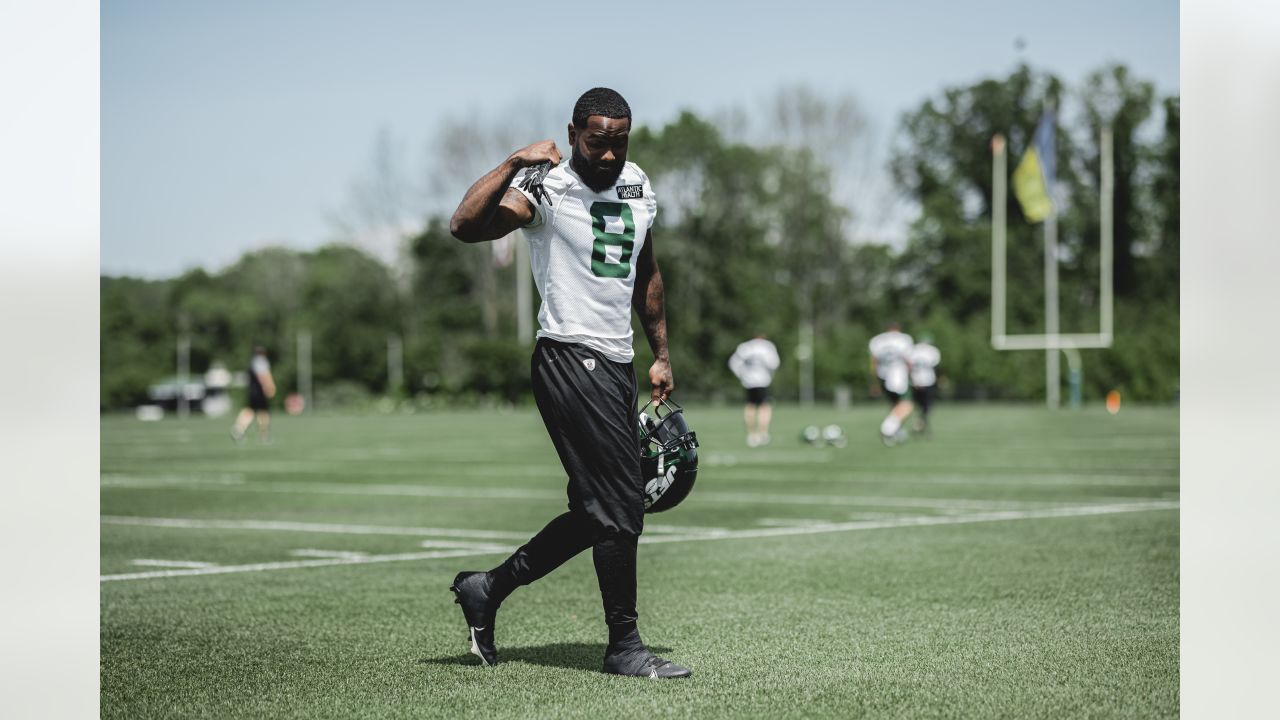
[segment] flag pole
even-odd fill
[[[1045,310],[1046,358],[1046,403],[1049,410],[1057,410],[1060,405],[1060,374],[1058,266],[1058,204],[1055,170],[1054,177],[1045,177],[1050,201],[1050,212],[1044,223]],[[1042,169],[1057,168],[1052,156],[1041,163]],[[1056,155],[1056,132],[1048,152]],[[1056,112],[1051,105],[1047,112]]]
[[[1006,333],[1005,317],[1006,311],[1006,219],[1007,199],[1006,142],[1003,135],[997,134],[992,138],[991,145],[993,157],[992,244],[992,336],[994,343],[998,337],[1002,340]]]
[[[1057,210],[1055,204],[1044,224],[1045,266],[1046,365],[1046,405],[1051,410],[1059,409],[1060,402],[1059,322],[1057,240]]]

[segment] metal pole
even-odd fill
[[[311,361],[311,336],[308,330],[300,330],[297,334],[298,390],[304,401],[304,409],[308,410],[313,409]]]
[[[814,332],[812,322],[807,320],[801,322],[799,330],[799,343],[798,352],[800,379],[800,403],[806,407],[812,407],[814,400],[813,336]]]
[[[403,344],[401,338],[394,334],[388,334],[387,339],[388,387],[388,395],[398,395],[403,385]]]
[[[187,396],[187,387],[189,371],[190,339],[189,335],[184,334],[179,336],[177,344],[177,368],[178,382],[177,405],[179,417],[184,418],[189,417],[189,402]]]
[[[532,344],[534,335],[531,311],[531,265],[527,245],[522,232],[513,240],[516,244],[516,301],[517,331],[518,341],[524,345]]]
[[[993,166],[992,230],[992,339],[1006,336],[1006,287],[1007,173],[1006,167],[1007,159],[1005,138],[998,133],[992,138]]]
[[[1048,409],[1057,410],[1060,404],[1060,385],[1059,340],[1057,234],[1057,216],[1055,205],[1045,223],[1045,307],[1047,348],[1046,353],[1046,401]]]
[[[1101,248],[1100,257],[1101,321],[1100,333],[1104,336],[1104,342],[1109,346],[1112,340],[1113,328],[1113,250],[1114,236],[1113,219],[1114,181],[1113,136],[1112,129],[1108,126],[1104,126],[1101,131],[1100,146],[1101,165],[1100,200]]]

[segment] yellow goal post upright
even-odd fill
[[[1060,379],[1059,350],[1067,358],[1071,379],[1071,401],[1073,407],[1079,405],[1081,369],[1079,349],[1110,348],[1113,338],[1113,197],[1114,171],[1111,127],[1103,127],[1100,136],[1100,257],[1099,270],[1100,292],[1100,332],[1094,334],[1060,333],[1058,319],[1057,202],[1044,221],[1045,328],[1044,334],[1007,334],[1006,321],[1007,151],[1005,137],[997,133],[990,142],[993,159],[992,286],[992,346],[997,350],[1044,350],[1046,354],[1046,406],[1056,410],[1060,404]]]

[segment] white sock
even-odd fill
[[[901,426],[901,422],[894,415],[890,415],[885,418],[880,427],[881,434],[888,436],[893,436],[897,433]]]

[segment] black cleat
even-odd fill
[[[490,583],[487,572],[462,572],[457,575],[450,589],[455,594],[455,603],[460,604],[469,629],[470,651],[481,659],[483,666],[497,665],[498,659],[494,638],[494,622],[497,608],[489,608],[488,597]]]
[[[606,655],[602,671],[609,674],[656,679],[688,678],[692,673],[690,669],[678,665],[655,655],[646,648],[628,652]]]

